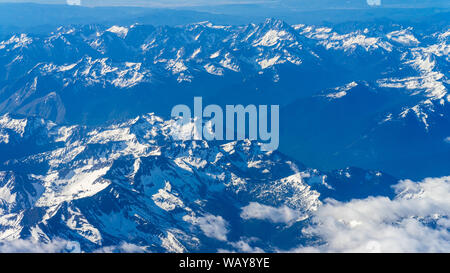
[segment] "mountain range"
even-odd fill
[[[120,121],[150,112],[167,119],[173,106],[180,103],[191,105],[194,96],[202,96],[205,104],[281,104],[281,151],[311,166],[328,170],[352,166],[383,170],[402,178],[420,178],[445,175],[449,161],[448,83],[448,30],[434,27],[414,28],[391,24],[384,25],[368,24],[348,29],[348,24],[334,28],[322,26],[290,25],[280,20],[268,19],[264,23],[239,26],[225,26],[204,22],[177,27],[140,25],[103,27],[99,25],[89,25],[62,27],[47,35],[16,34],[0,43],[0,115],[9,113],[25,116],[38,116],[61,124],[100,125],[110,121]]]
[[[0,248],[6,241],[25,240],[59,246],[65,251],[218,252],[222,251],[259,252],[293,251],[319,245],[332,233],[314,226],[323,221],[335,228],[360,226],[361,222],[344,220],[351,216],[374,217],[371,223],[392,221],[395,230],[416,224],[425,230],[422,234],[438,232],[437,239],[448,240],[447,178],[414,184],[405,178],[418,179],[448,175],[450,163],[450,96],[448,92],[449,50],[449,30],[447,22],[411,26],[384,21],[325,25],[289,24],[282,20],[268,19],[263,22],[240,25],[219,25],[207,21],[176,26],[79,24],[60,27],[49,33],[14,33],[0,42]],[[191,105],[194,96],[202,96],[204,104],[255,104],[280,105],[280,151],[264,152],[258,141],[217,142],[176,140],[177,124],[170,116],[171,107],[181,103]],[[358,206],[360,201],[383,209],[370,212],[370,206],[354,214],[342,215],[336,222],[330,221],[334,206],[346,211]],[[196,127],[193,122],[183,133],[192,135]],[[393,215],[378,216],[392,211]]]
[[[219,250],[239,251],[241,245],[251,242],[254,248],[263,251],[287,250],[313,238],[293,236],[300,233],[312,215],[327,197],[343,201],[371,196],[395,196],[392,186],[397,182],[395,178],[377,171],[366,171],[354,167],[331,172],[323,172],[309,168],[278,152],[262,152],[257,142],[244,141],[222,144],[200,141],[176,141],[171,131],[177,124],[172,120],[165,121],[151,113],[120,123],[90,129],[84,126],[59,126],[52,122],[37,118],[17,119],[5,114],[0,119],[0,149],[3,163],[0,168],[0,240],[25,239],[48,243],[57,240],[76,242],[83,251],[96,251],[107,248],[117,252],[123,243],[138,246],[141,251],[160,252],[215,252]],[[282,214],[271,216],[262,230],[261,223],[251,210],[259,209],[280,210]]]

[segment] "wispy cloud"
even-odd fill
[[[221,216],[216,216],[209,214],[207,214],[201,217],[185,216],[184,215],[183,219],[188,222],[192,223],[194,226],[198,226],[207,237],[214,238],[221,241],[227,241],[227,233],[229,232],[228,228],[228,224],[226,220]]]
[[[320,242],[311,247],[300,247],[294,250],[298,252],[427,252],[450,252],[450,176],[441,178],[428,178],[418,184],[409,180],[402,181],[394,187],[398,195],[393,200],[383,197],[373,197],[361,200],[355,200],[345,203],[329,200],[324,206],[319,209],[313,218],[314,224],[304,230],[304,233],[319,238]]]
[[[82,4],[81,0],[66,0],[68,5],[78,5],[78,6]]]
[[[292,209],[286,206],[283,206],[278,208],[257,203],[258,202],[251,202],[250,204],[242,208],[241,218],[246,219],[252,219],[267,220],[274,223],[281,223],[288,224],[302,218],[302,214],[298,211]]]
[[[14,240],[6,240],[0,241],[0,253],[49,253],[72,252],[80,252],[79,244],[75,242],[68,241],[60,239],[56,239],[46,243],[36,241],[32,239],[27,240],[19,239]]]
[[[381,4],[381,0],[367,0],[367,4],[371,6],[380,6]]]
[[[131,243],[123,242],[121,244],[114,246],[109,246],[100,248],[94,251],[94,252],[99,253],[141,253],[148,252],[145,247],[139,246]]]

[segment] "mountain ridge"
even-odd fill
[[[191,105],[193,96],[202,96],[205,104],[265,104],[281,104],[282,139],[287,140],[281,148],[283,152],[320,169],[337,169],[350,165],[384,170],[404,178],[423,178],[430,175],[441,176],[449,146],[445,140],[450,134],[446,129],[448,122],[448,27],[438,30],[425,26],[421,28],[392,24],[376,24],[339,28],[310,25],[290,25],[281,20],[268,18],[264,23],[238,26],[220,25],[204,22],[174,27],[133,24],[129,27],[92,25],[63,27],[47,35],[14,35],[0,43],[0,61],[3,65],[0,82],[0,112],[32,116],[37,115],[60,123],[100,125],[110,120],[124,120],[152,111],[165,118],[169,117],[171,107],[179,103]],[[355,127],[341,138],[346,142],[323,148],[331,143],[326,137],[334,134],[334,107],[344,114],[341,118],[344,127],[355,120],[342,109],[363,109],[357,106],[368,104],[365,125]],[[414,132],[416,157],[436,158],[434,164],[440,167],[407,167],[417,159],[403,163],[384,162],[383,155],[370,150],[372,140],[387,151],[392,150],[392,159],[402,162],[407,151],[404,139],[408,137],[409,132]],[[321,123],[316,119],[322,114],[297,105],[309,100],[319,103],[315,109],[322,108],[330,126],[311,130]],[[302,124],[292,122],[291,116],[304,116]],[[370,107],[369,97],[377,98],[378,108]],[[389,134],[394,134],[393,143],[386,142]],[[371,87],[365,91],[357,91],[366,85]],[[351,148],[360,145],[358,154]],[[433,147],[429,152],[423,147]],[[324,157],[331,166],[326,166]],[[367,97],[356,95],[367,93]],[[304,139],[300,144],[296,139]]]
[[[173,121],[164,121],[150,113],[124,123],[90,129],[79,127],[60,127],[52,123],[37,119],[19,120],[5,116],[1,118],[0,132],[21,147],[34,145],[48,147],[42,151],[33,154],[33,149],[26,149],[31,153],[23,157],[4,159],[0,167],[0,211],[0,239],[5,240],[26,239],[44,243],[60,239],[78,242],[82,250],[91,252],[103,247],[112,247],[124,242],[137,245],[146,251],[192,252],[215,251],[219,248],[230,248],[236,242],[262,236],[255,244],[266,251],[273,251],[277,248],[291,248],[304,239],[277,241],[282,237],[298,231],[326,197],[344,201],[354,198],[364,198],[370,195],[394,196],[394,192],[390,186],[396,183],[396,179],[380,172],[349,168],[330,173],[323,173],[296,163],[278,152],[262,152],[258,143],[248,141],[227,143],[221,145],[203,141],[187,141],[183,142],[171,140],[170,131],[174,125]],[[266,225],[274,232],[273,237],[261,234],[254,226],[253,214],[248,215],[244,212],[256,207],[281,208],[292,214]],[[24,133],[34,128],[49,129],[47,143],[41,141],[30,144],[27,140],[31,135]],[[0,150],[9,143],[2,142]],[[45,145],[52,142],[60,145]]]

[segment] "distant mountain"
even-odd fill
[[[42,34],[50,32],[60,26],[75,24],[119,24],[130,25],[138,22],[143,24],[162,25],[176,25],[187,24],[201,21],[212,20],[218,23],[229,23],[242,24],[249,21],[236,16],[189,10],[180,10],[157,8],[127,7],[98,7],[96,8],[90,7],[49,4],[21,3],[4,3],[0,2],[0,37],[14,33],[20,32]]]
[[[444,20],[440,25],[425,25],[413,27],[389,23],[338,24],[332,27],[301,25],[290,25],[281,20],[267,19],[264,23],[239,26],[218,25],[206,22],[174,27],[133,24],[129,26],[77,25],[59,28],[47,35],[15,34],[0,43],[0,113],[42,117],[57,123],[99,125],[108,122],[128,119],[151,111],[167,119],[171,109],[177,103],[192,104],[193,96],[203,96],[205,104],[281,104],[281,151],[313,167],[329,170],[352,166],[383,170],[400,177],[418,178],[445,175],[448,171],[450,144],[448,77],[449,29]]]
[[[96,4],[91,0],[83,6],[71,5],[65,5],[66,1],[0,1],[0,40],[15,33],[45,34],[62,25],[79,24],[128,25],[136,23],[160,26],[167,25],[173,26],[205,21],[209,21],[216,24],[239,25],[262,22],[268,17],[275,17],[292,24],[315,24],[353,22],[375,22],[381,20],[389,22],[404,23],[409,26],[418,25],[439,25],[447,20],[450,6],[446,5],[419,5],[408,1],[400,6],[394,5],[384,5],[372,9],[364,0],[358,1],[313,1],[259,2],[255,3],[249,2],[232,4],[227,0],[227,4],[183,5],[177,0],[175,7],[159,6],[133,6],[130,1],[122,1],[125,5],[113,5],[111,1],[105,1],[112,6],[106,6],[102,3]],[[437,1],[428,1],[435,3],[441,3]]]

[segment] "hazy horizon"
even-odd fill
[[[143,0],[132,0],[128,1],[124,0],[13,0],[0,0],[0,3],[25,3],[46,4],[73,5],[89,7],[114,6],[124,6],[157,8],[198,7],[208,7],[228,5],[242,5],[253,4],[275,6],[284,8],[307,9],[321,9],[344,8],[369,8],[372,6],[392,8],[393,7],[411,8],[434,7],[449,7],[449,1],[443,0],[413,0],[409,1],[399,0],[219,0],[215,1],[197,0]]]

